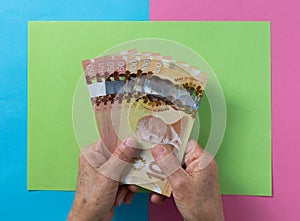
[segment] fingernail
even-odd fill
[[[119,197],[116,202],[117,206],[121,206],[122,203],[124,199],[123,199]]]
[[[159,157],[163,155],[164,151],[164,147],[161,145],[155,145],[153,148],[153,154],[157,157]]]
[[[135,148],[137,145],[137,140],[134,138],[131,137],[126,139],[124,144],[129,147]]]

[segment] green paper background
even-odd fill
[[[162,38],[176,41],[191,48],[201,55],[213,69],[223,89],[227,107],[227,125],[224,140],[216,158],[219,166],[219,176],[222,194],[257,195],[272,196],[271,147],[270,58],[270,22],[264,22],[29,22],[29,46],[28,113],[28,190],[75,190],[79,149],[74,136],[72,122],[72,108],[73,96],[79,79],[83,73],[81,65],[81,60],[97,56],[102,52],[122,42],[142,38]],[[210,109],[205,97],[200,106],[201,128],[199,141],[204,147],[208,136],[210,127]]]

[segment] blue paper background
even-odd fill
[[[89,1],[69,0],[62,1],[56,0],[52,1],[30,0],[9,0],[11,1],[0,1],[0,121],[0,145],[1,149],[0,160],[0,194],[1,198],[0,215],[0,220],[65,220],[68,214],[74,196],[74,192],[42,191],[34,191],[28,192],[26,188],[27,169],[27,62],[28,56],[27,43],[28,39],[27,34],[27,23],[31,20],[112,20],[149,20],[149,0],[132,0],[128,1],[116,0],[87,0]],[[114,221],[123,220],[148,220],[148,207],[144,207],[148,204],[147,194],[137,194],[132,204],[128,206],[123,206],[117,209]]]

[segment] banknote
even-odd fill
[[[122,63],[117,63],[113,62],[109,63],[109,61],[112,61],[113,57],[116,56],[121,56],[135,53],[138,51],[135,49],[131,49],[129,50],[123,51],[117,54],[111,54],[99,57],[83,60],[82,63],[84,74],[90,95],[91,99],[95,97],[101,96],[105,96],[107,93],[107,91],[105,83],[105,79],[116,70],[120,70],[120,68],[124,68],[125,69],[124,65],[126,64],[126,61],[123,65]]]
[[[82,62],[85,73],[85,76],[93,106],[97,123],[99,133],[102,140],[111,153],[118,144],[118,136],[117,134],[119,126],[119,117],[121,109],[121,102],[123,95],[124,84],[128,83],[129,80],[135,78],[137,74],[138,66],[142,56],[150,55],[152,53],[146,52],[138,53],[136,49],[131,49],[120,53],[107,55],[86,60]],[[115,109],[114,118],[114,125],[112,125],[111,116],[111,110]],[[159,53],[154,54],[159,56]]]
[[[94,59],[90,59],[82,61],[82,64],[84,72],[85,79],[87,84],[90,95],[91,98],[99,96],[102,96],[106,94],[105,84],[104,80],[104,76],[102,76],[97,72]]]
[[[127,98],[128,94],[125,94],[125,99],[122,100],[122,110],[120,122],[119,138],[122,140],[128,137],[135,137],[138,141],[138,148],[130,166],[130,169],[122,181],[123,182],[129,184],[135,184],[155,192],[168,196],[171,194],[171,188],[166,178],[166,175],[160,170],[152,156],[151,151],[151,147],[155,144],[162,144],[167,145],[170,151],[180,160],[182,159],[184,152],[184,147],[188,141],[189,135],[193,126],[194,119],[192,115],[186,113],[182,110],[174,109],[173,105],[168,100],[156,95],[143,94],[138,92],[130,94],[133,97]]]
[[[167,178],[168,174],[162,172],[153,158],[151,152],[151,147],[156,144],[164,144],[178,160],[182,161],[186,147],[203,93],[209,76],[194,67],[190,66],[184,62],[174,61],[171,56],[161,56],[160,53],[140,52],[130,50],[119,53],[86,60],[82,62],[86,80],[95,112],[99,133],[107,148],[112,152],[118,144],[128,137],[135,137],[138,141],[138,147],[135,155],[123,174],[120,181],[126,184],[134,184],[169,197],[172,190]]]
[[[86,60],[82,62],[86,77],[91,99],[94,109],[95,116],[97,123],[99,134],[101,138],[107,149],[112,153],[118,143],[117,129],[114,128],[111,121],[111,111],[112,107],[116,110],[120,109],[120,101],[122,98],[122,94],[118,94],[119,91],[123,86],[125,82],[126,60],[124,60],[122,56],[134,53],[138,51],[135,49],[131,49],[115,54],[111,54]],[[89,69],[92,74],[94,75],[89,74]]]
[[[123,178],[122,182],[129,184],[135,184],[163,195],[170,196],[172,190],[166,176],[157,165],[151,154],[151,147],[156,144],[162,144],[167,146],[173,155],[177,157],[179,161],[182,161],[187,143],[192,129],[200,100],[203,94],[204,86],[188,72],[190,70],[177,65],[168,60],[163,61],[160,59],[161,69],[156,72],[148,66],[143,71],[138,78],[130,82],[134,85],[132,93],[125,93],[122,102],[122,108],[118,135],[121,141],[127,137],[135,137],[138,141],[138,150],[131,163],[128,167],[127,174]],[[152,62],[158,63],[158,60],[152,59]],[[204,81],[206,77],[202,77]]]

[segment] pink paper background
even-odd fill
[[[273,197],[228,196],[223,196],[223,201],[225,216],[225,220],[236,221],[263,221],[267,220],[278,221],[286,220],[291,221],[300,221],[300,137],[299,133],[300,129],[300,110],[298,90],[300,89],[300,49],[299,45],[300,37],[300,1],[292,0],[281,1],[267,0],[187,0],[183,1],[175,0],[150,0],[150,20],[170,20],[241,21],[271,21],[271,49],[272,75],[272,134],[273,156]],[[169,220],[176,221],[181,219],[177,213],[173,212],[176,208],[170,200],[165,206],[155,206],[150,203],[149,220],[158,221]]]

